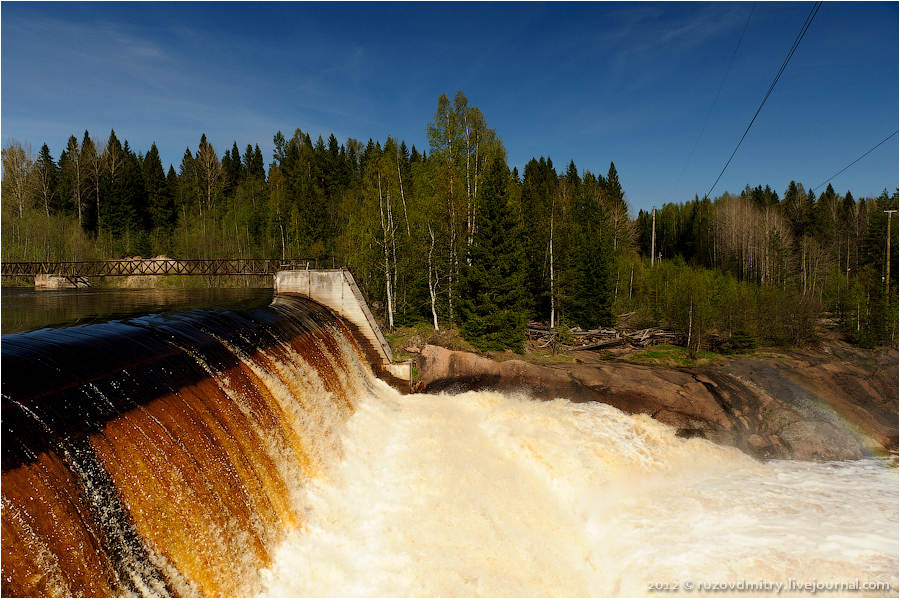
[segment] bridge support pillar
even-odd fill
[[[61,289],[84,288],[91,287],[87,277],[79,276],[51,275],[49,274],[39,274],[35,276],[35,289]]]

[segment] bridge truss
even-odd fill
[[[314,260],[283,261],[279,259],[222,259],[200,260],[148,259],[123,259],[119,260],[68,262],[2,262],[2,276],[23,276],[54,275],[64,277],[130,276],[163,275],[205,275],[209,276],[260,275],[274,275],[276,271],[286,270],[309,269]]]

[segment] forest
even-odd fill
[[[611,327],[626,312],[643,325],[665,327],[686,336],[691,354],[697,354],[710,334],[724,340],[723,351],[745,351],[760,346],[800,346],[816,340],[816,323],[827,317],[853,342],[863,347],[896,346],[898,325],[897,244],[897,190],[872,198],[837,194],[830,184],[819,196],[793,180],[781,197],[767,185],[681,203],[667,203],[650,213],[632,214],[614,164],[595,172],[570,163],[558,171],[549,156],[531,160],[521,173],[509,168],[502,139],[461,91],[452,100],[442,93],[426,130],[429,147],[420,151],[401,140],[314,139],[298,129],[289,137],[277,131],[269,165],[257,145],[218,150],[202,134],[197,149],[186,148],[181,164],[164,169],[156,145],[137,153],[112,130],[108,136],[72,135],[56,160],[45,143],[35,155],[29,143],[13,139],[2,148],[2,261],[70,261],[165,256],[178,259],[267,258],[310,261],[314,268],[348,267],[388,329],[425,321],[436,329],[454,327],[478,349],[522,351],[525,327],[534,320],[558,329]]]

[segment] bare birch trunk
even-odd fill
[[[388,190],[386,204],[387,208],[388,224],[391,241],[391,250],[393,265],[390,275],[391,283],[389,297],[389,314],[390,328],[392,329],[394,325],[393,313],[396,302],[396,294],[398,273],[397,256],[396,229],[394,225],[390,192]]]
[[[431,243],[429,248],[428,261],[428,284],[433,322],[434,330],[437,331],[439,330],[438,318],[436,308],[436,280],[437,278],[434,273],[433,260],[433,254],[435,246],[435,237],[430,223],[428,227],[431,239]]]
[[[451,182],[450,213],[450,228],[449,251],[449,267],[450,269],[448,291],[448,314],[451,324],[454,320],[453,299],[454,279],[455,274],[457,282],[459,280],[458,271],[459,267],[456,244],[456,229],[455,225],[456,219],[455,210],[453,206],[452,191],[452,184]]]
[[[379,170],[378,177],[379,209],[382,228],[384,236],[383,246],[384,256],[384,270],[386,289],[386,296],[389,328],[393,329],[394,324],[393,319],[393,297],[392,278],[390,264],[390,255],[391,255],[388,238],[389,231],[388,218],[386,214],[383,195],[381,185],[381,175]]]
[[[693,355],[693,351],[691,343],[693,330],[692,331],[693,302],[692,298],[690,302],[689,313],[688,336],[687,340],[687,344],[689,355]]]
[[[402,181],[402,176],[400,166],[400,160],[399,147],[397,147],[397,167],[399,186],[404,212],[405,219],[407,231],[408,236],[411,236],[411,231],[409,222],[407,206],[404,193]]]
[[[550,328],[553,329],[556,325],[555,315],[556,309],[555,297],[556,293],[554,275],[554,253],[553,248],[554,226],[554,216],[551,212],[550,228],[549,251],[550,264],[549,262],[550,272]]]

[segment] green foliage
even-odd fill
[[[612,265],[613,261],[612,242],[612,232],[604,218],[604,208],[599,198],[603,191],[599,183],[590,173],[586,173],[584,180],[580,179],[573,161],[565,176],[572,200],[572,242],[570,246],[571,272],[569,279],[571,283],[568,292],[568,316],[583,328],[590,329],[614,325]]]
[[[147,212],[150,228],[155,229],[170,230],[174,227],[176,220],[174,197],[174,190],[170,188],[170,183],[165,174],[155,142],[145,156],[141,166],[142,176],[145,188]]]
[[[525,260],[519,218],[511,199],[511,179],[503,155],[497,154],[488,162],[486,174],[480,190],[480,202],[472,245],[467,253],[461,286],[460,309],[462,316],[460,331],[465,339],[480,349],[497,351],[509,349],[519,352],[523,351],[524,329],[527,323],[524,301]]]
[[[735,331],[722,347],[722,353],[750,353],[754,351],[758,348],[758,341],[754,335],[745,329],[740,329]]]
[[[521,200],[524,222],[524,247],[526,263],[526,299],[532,315],[548,315],[550,311],[552,287],[550,277],[550,249],[551,235],[555,236],[556,251],[562,250],[559,238],[561,207],[557,195],[558,178],[551,161],[547,161],[542,156],[540,160],[532,159],[525,167],[521,190]]]
[[[428,321],[435,330],[459,326],[466,336],[488,348],[521,348],[521,330],[528,318],[595,328],[614,325],[616,314],[630,314],[629,325],[669,327],[685,339],[689,355],[698,355],[712,330],[730,351],[813,342],[822,310],[830,311],[849,340],[866,347],[897,344],[899,214],[889,222],[886,211],[897,209],[898,193],[858,199],[829,187],[818,196],[793,180],[781,198],[768,186],[747,187],[740,193],[658,206],[654,238],[652,212],[630,216],[618,173],[612,161],[604,178],[570,164],[558,175],[549,156],[529,161],[520,180],[509,173],[501,140],[478,109],[459,91],[451,98],[439,96],[433,122],[427,125],[428,155],[396,139],[339,142],[334,135],[314,139],[298,129],[289,138],[278,131],[268,167],[258,145],[247,144],[242,154],[237,142],[219,154],[203,134],[197,147],[186,149],[180,163],[164,167],[154,143],[145,154],[135,152],[112,131],[104,143],[71,135],[57,162],[46,144],[37,153],[13,139],[3,148],[2,247],[4,260],[78,260],[166,254],[173,258],[259,257],[310,261],[313,267],[349,267],[378,314],[389,326]],[[655,243],[657,257],[650,266],[650,250]]]
[[[626,356],[627,361],[639,364],[658,366],[677,367],[681,368],[702,366],[716,363],[718,355],[710,352],[702,351],[695,356],[691,356],[687,348],[666,344],[660,344]]]

